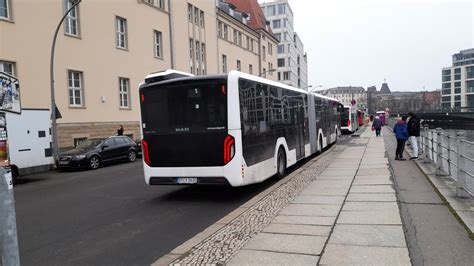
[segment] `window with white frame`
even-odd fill
[[[204,76],[206,73],[206,50],[205,45],[203,42],[201,45],[201,53],[202,73]]]
[[[79,36],[79,13],[78,6],[75,6],[68,14],[65,20],[65,30],[66,34],[74,36]],[[71,0],[65,0],[65,12],[66,12],[73,6],[75,1]]]
[[[236,66],[238,71],[241,71],[241,61],[239,60],[237,60],[237,62]]]
[[[269,41],[268,43],[268,54],[271,55],[273,54],[273,46]]]
[[[267,6],[267,16],[272,16],[276,15],[276,11],[275,13],[276,10],[275,5],[270,5],[272,6]]]
[[[273,23],[272,27],[273,29],[277,29],[281,27],[281,23],[280,19],[276,20],[275,20],[271,23]]]
[[[227,71],[227,57],[226,55],[222,55],[222,70],[225,74]]]
[[[130,107],[130,82],[128,78],[124,78],[120,77],[119,80],[119,100],[120,108],[125,109],[129,109]]]
[[[123,18],[117,16],[116,19],[116,44],[117,48],[126,49],[128,48],[127,39],[127,20]]]
[[[218,21],[218,27],[217,29],[218,33],[218,37],[222,38],[223,36],[223,31],[222,33],[223,29],[223,23],[220,21]]]
[[[223,38],[226,40],[228,40],[228,27],[225,23],[223,29]]]
[[[198,62],[200,58],[200,43],[201,42],[197,41],[195,43],[195,54],[196,54],[195,58]]]
[[[0,72],[4,72],[10,75],[14,76],[16,75],[15,70],[15,63],[13,62],[4,61],[0,61]]]
[[[199,75],[200,73],[199,74],[200,68],[200,58],[201,60],[200,51],[200,43],[201,42],[197,41],[195,43],[195,53],[196,67],[196,71],[197,73],[195,74]]]
[[[161,9],[165,9],[165,4],[164,0],[144,0],[144,2]]]
[[[193,21],[193,6],[190,4],[188,4],[188,21],[191,22]]]
[[[285,58],[278,58],[277,61],[277,66],[280,67],[284,67],[285,65]]]
[[[205,26],[205,20],[204,11],[200,10],[199,23],[200,26],[204,28]]]
[[[240,32],[238,32],[238,45],[241,46],[242,46],[242,33]]]
[[[193,59],[194,58],[193,53],[194,55],[194,40],[190,38],[189,41],[189,51],[190,59]]]
[[[253,74],[253,65],[251,64],[249,64],[249,74]]]
[[[266,47],[264,46],[262,46],[262,60],[265,61],[266,61]]]
[[[82,107],[83,105],[83,76],[82,72],[70,70],[68,72],[68,78],[69,100],[69,105],[72,107]]]
[[[155,57],[159,58],[163,58],[162,51],[162,33],[158,31],[154,30],[154,49]]]
[[[194,24],[198,25],[199,21],[199,9],[196,7],[194,7]]]
[[[246,49],[249,50],[250,50],[250,38],[248,35],[246,38]]]
[[[11,0],[0,0],[0,18],[10,19],[10,12],[9,1]]]
[[[238,42],[238,31],[234,29],[233,34],[233,40],[234,44],[236,44],[237,46]]]
[[[278,54],[282,54],[285,53],[285,48],[284,44],[281,44],[277,46],[277,50]]]

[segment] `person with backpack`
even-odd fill
[[[414,160],[418,159],[418,155],[419,151],[418,146],[417,139],[420,135],[420,122],[416,115],[412,112],[409,112],[408,115],[410,118],[408,122],[407,127],[409,137],[409,141],[413,149],[413,156],[409,159]]]
[[[407,117],[403,116],[401,120],[398,121],[395,125],[393,129],[393,131],[395,134],[397,140],[397,144],[395,160],[399,160],[404,161],[403,154],[405,144],[409,136],[408,134],[407,123],[406,124]]]

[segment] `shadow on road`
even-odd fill
[[[219,186],[188,186],[180,188],[179,186],[173,186],[179,189],[157,197],[150,201],[150,203],[154,204],[158,202],[167,201],[181,202],[185,201],[200,202],[212,202],[216,201],[223,202],[233,202],[248,199],[253,196],[266,189],[277,182],[277,178],[273,177],[261,183],[241,187]]]

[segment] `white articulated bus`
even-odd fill
[[[140,86],[142,143],[145,181],[150,185],[201,184],[217,184],[239,186],[260,182],[274,175],[283,177],[287,168],[299,160],[321,151],[328,145],[336,141],[340,132],[340,113],[342,106],[337,100],[237,71],[232,71],[227,74],[200,76],[196,77],[168,70],[160,73],[150,74]]]

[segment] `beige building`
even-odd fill
[[[55,58],[55,99],[62,116],[58,121],[59,147],[71,147],[85,138],[114,135],[120,123],[124,126],[126,134],[135,138],[139,137],[139,116],[138,85],[148,73],[172,68],[197,75],[220,73],[236,69],[239,60],[241,71],[259,75],[276,64],[275,48],[277,40],[265,29],[253,29],[247,22],[221,10],[219,2],[204,0],[122,0],[104,1],[84,1],[69,14],[61,28],[57,40]],[[52,37],[58,22],[74,0],[37,1],[33,0],[0,0],[0,71],[8,72],[18,77],[21,84],[22,108],[51,108],[49,66]],[[218,36],[218,22],[225,22],[228,26],[228,41]],[[243,42],[239,46],[234,43],[234,29],[241,33]],[[255,47],[250,51],[247,47],[247,37],[254,39]],[[223,69],[222,56],[227,55],[227,69]],[[273,46],[272,50],[262,49],[264,44]],[[266,75],[270,79],[276,75]]]

